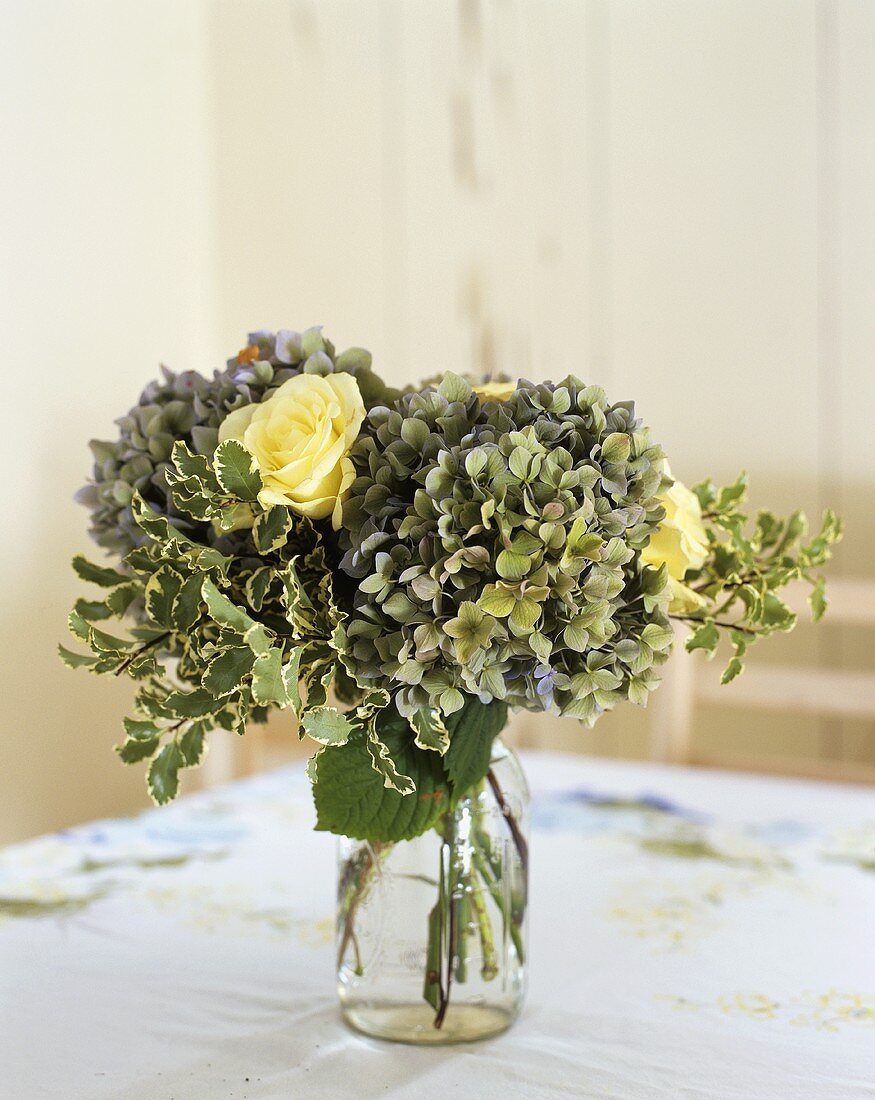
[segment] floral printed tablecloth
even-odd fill
[[[0,1098],[204,1100],[304,1097],[447,1097],[792,1098],[875,1097],[875,796],[870,790],[560,756],[529,755],[525,763],[533,793],[531,982],[525,1015],[510,1033],[482,1045],[422,1050],[372,1041],[348,1032],[339,1021],[334,1001],[332,941],[334,838],[313,832],[309,792],[301,769],[288,769],[192,797],[134,819],[104,821],[0,850]]]

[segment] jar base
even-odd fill
[[[509,1029],[517,1014],[493,1005],[462,1004],[450,1004],[441,1028],[434,1027],[435,1011],[427,1004],[390,1004],[343,1006],[341,1010],[344,1021],[354,1030],[367,1036],[396,1042],[419,1045],[448,1045],[482,1040],[499,1034]]]

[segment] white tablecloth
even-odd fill
[[[369,1040],[346,1030],[337,1016],[333,982],[334,837],[313,833],[309,792],[301,770],[286,770],[192,797],[135,819],[101,822],[0,851],[0,1095],[6,1100],[52,1097],[61,1100],[208,1100],[304,1097],[482,1098],[551,1097],[686,1098],[875,1098],[875,798],[868,790],[569,757],[531,755],[525,762],[533,793],[530,991],[523,1017],[510,1032],[486,1044],[427,1050]]]

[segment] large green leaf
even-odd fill
[[[314,759],[314,796],[317,813],[317,829],[360,839],[390,842],[413,838],[433,827],[449,806],[450,797],[440,757],[435,753],[419,749],[414,745],[412,730],[396,716],[394,724],[383,724],[380,735],[398,770],[411,777],[416,787],[415,792],[404,795],[385,785],[383,777],[374,770],[366,732],[355,729],[346,745],[326,748]]]
[[[461,797],[484,778],[489,768],[493,741],[505,726],[507,719],[507,706],[498,700],[485,705],[471,697],[462,709],[446,719],[447,728],[450,734],[450,744],[444,758],[447,774],[453,789],[454,799]]]

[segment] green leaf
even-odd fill
[[[394,724],[383,723],[380,736],[398,770],[411,777],[416,787],[415,792],[404,795],[385,785],[382,776],[374,770],[366,732],[357,729],[344,746],[323,749],[316,758],[311,770],[314,775],[314,797],[317,814],[316,829],[363,840],[393,842],[413,838],[432,828],[449,805],[450,800],[440,756],[415,747],[409,726],[396,715]]]
[[[773,592],[768,592],[765,596],[763,604],[762,620],[763,624],[768,626],[772,629],[780,631],[790,631],[796,624],[796,614]]]
[[[90,601],[79,598],[75,604],[75,611],[85,620],[89,622],[102,621],[114,617],[114,613],[113,609],[109,607],[107,603],[102,601]]]
[[[77,555],[73,560],[73,568],[80,578],[101,587],[113,587],[130,581],[130,577],[111,568],[102,567],[92,563],[83,556]]]
[[[251,649],[242,647],[232,647],[224,650],[211,660],[201,679],[203,687],[214,696],[224,696],[230,694],[239,688],[242,681],[252,669],[256,658]]]
[[[138,493],[134,493],[130,506],[133,518],[142,531],[151,538],[163,544],[175,542],[183,546],[195,544],[185,534],[173,526],[166,517],[155,512]]]
[[[149,738],[137,739],[129,739],[120,745],[115,746],[115,750],[123,762],[127,764],[133,764],[152,757],[158,748],[160,741],[158,735]]]
[[[721,676],[721,684],[726,685],[740,675],[743,670],[743,663],[737,655],[731,658]]]
[[[202,723],[195,723],[179,737],[178,744],[182,765],[186,767],[193,767],[201,764],[205,751],[205,731]]]
[[[79,654],[66,648],[65,646],[59,644],[58,651],[61,659],[66,666],[72,669],[87,668],[92,668],[99,663],[99,658],[91,655]]]
[[[172,463],[179,475],[183,478],[198,481],[207,486],[212,482],[214,475],[208,459],[203,455],[193,453],[183,441],[179,440],[174,444],[172,454]]]
[[[178,744],[170,741],[153,760],[148,772],[147,783],[149,792],[153,800],[160,805],[167,803],[176,797],[178,790],[178,770],[183,764],[182,756]]]
[[[241,608],[219,590],[215,583],[206,575],[202,580],[201,593],[211,616],[218,624],[242,635],[255,624],[253,619]]]
[[[293,517],[291,511],[283,506],[275,506],[257,516],[253,529],[253,538],[257,548],[261,554],[267,554],[280,549],[287,541],[287,537],[293,525]]]
[[[415,732],[415,743],[419,748],[434,751],[441,755],[446,753],[450,745],[449,732],[439,710],[435,708],[421,708],[415,712],[410,720],[410,724]]]
[[[446,723],[450,736],[450,744],[444,759],[447,775],[453,787],[454,799],[462,796],[483,779],[489,769],[493,741],[507,723],[507,706],[498,700],[485,705],[472,697],[463,709],[448,717]]]
[[[126,717],[123,722],[127,738],[137,740],[150,739],[156,736],[160,733],[160,729],[151,721],[134,719]]]
[[[818,622],[823,618],[828,606],[828,601],[826,593],[826,582],[824,576],[819,576],[816,580],[814,585],[808,596],[808,602],[810,607],[813,622]]]
[[[388,747],[371,724],[368,730],[367,748],[373,769],[383,778],[384,786],[393,790],[402,795],[409,795],[415,792],[416,788],[414,780],[399,768]]]
[[[256,569],[247,579],[245,587],[245,593],[247,601],[256,612],[261,611],[266,596],[274,577],[274,572],[270,567],[264,566]]]
[[[255,458],[249,450],[237,440],[230,439],[219,444],[214,455],[213,462],[215,474],[220,486],[230,495],[242,501],[255,501],[262,486],[262,481]]]
[[[172,623],[174,628],[184,634],[188,633],[194,626],[201,614],[202,590],[203,578],[202,574],[193,574],[183,582],[174,600],[172,610]]]
[[[299,691],[300,667],[302,652],[301,648],[295,648],[289,654],[288,659],[282,669],[283,680],[290,705],[296,714],[300,713],[302,702]]]
[[[688,653],[701,648],[711,657],[719,643],[719,630],[713,622],[707,622],[700,627],[686,640],[685,647]]]
[[[139,580],[115,587],[107,596],[106,605],[115,617],[123,616],[132,602],[143,591]]]
[[[724,511],[729,509],[733,505],[743,502],[746,496],[748,484],[748,480],[746,472],[742,472],[734,484],[720,490],[715,507],[717,511]]]
[[[174,625],[173,612],[174,602],[182,586],[182,576],[168,565],[163,565],[149,579],[145,587],[145,599],[146,609],[151,618],[160,625],[172,629]]]
[[[271,647],[271,643],[275,636],[269,629],[259,622],[254,622],[252,626],[247,629],[244,635],[244,641],[257,656],[261,656],[267,653]]]
[[[252,691],[255,702],[264,707],[273,703],[286,707],[290,701],[283,676],[282,653],[280,649],[272,648],[256,657],[253,667]]]
[[[148,506],[139,493],[135,493],[130,505],[133,518],[137,524],[160,548],[162,553],[173,557],[181,556],[193,566],[202,569],[215,569],[225,575],[233,560],[212,547],[197,544],[170,523],[166,517],[156,513]],[[125,560],[130,564],[133,560],[136,551],[132,551]]]
[[[88,641],[93,650],[106,654],[111,654],[121,656],[127,656],[130,650],[139,644],[133,640],[119,638],[92,626],[88,631]]]
[[[140,695],[138,705],[147,713],[154,713],[156,717],[179,718],[199,718],[214,714],[217,710],[219,703],[214,694],[202,687],[189,692],[183,691],[173,691],[158,699],[153,699],[149,696]],[[153,703],[152,709],[147,705]]]
[[[75,609],[68,616],[68,626],[71,633],[80,640],[88,643],[90,634],[90,626]]]
[[[344,714],[329,706],[319,706],[307,710],[302,717],[302,725],[305,731],[312,739],[325,746],[338,746],[345,745],[356,728]]]

